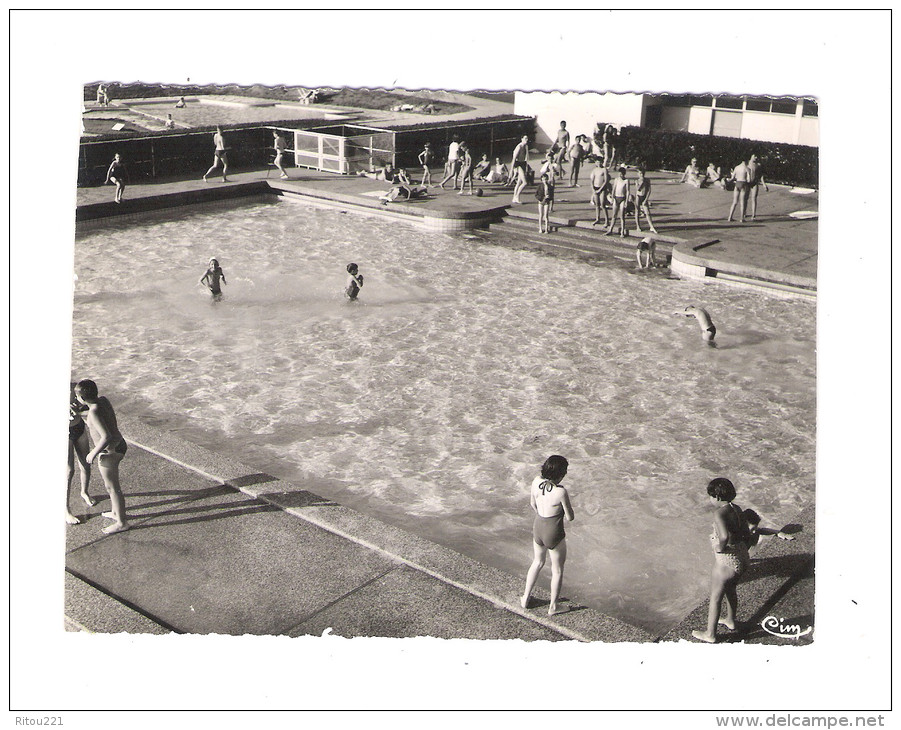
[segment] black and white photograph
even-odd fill
[[[10,656],[23,670],[10,680],[10,713],[17,724],[164,723],[139,711],[173,711],[173,725],[241,727],[257,712],[260,722],[355,722],[338,710],[505,710],[504,716],[473,715],[478,723],[520,724],[535,710],[606,711],[583,721],[650,728],[669,710],[675,727],[816,724],[880,726],[891,711],[890,224],[887,190],[867,168],[890,149],[890,11],[171,10],[10,12]],[[64,523],[61,454],[42,435],[54,432],[68,376],[69,434]],[[859,82],[852,105],[841,55],[878,72]],[[24,41],[40,27],[42,52]]]

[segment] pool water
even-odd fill
[[[317,492],[524,578],[532,553],[528,486],[547,456],[559,452],[571,461],[567,479],[577,519],[567,525],[568,554],[563,595],[652,630],[661,630],[683,618],[709,591],[711,507],[704,488],[713,476],[731,477],[739,491],[738,504],[756,509],[771,525],[786,522],[814,500],[815,444],[815,305],[670,278],[663,273],[635,275],[634,262],[612,258],[596,266],[516,249],[516,233],[441,234],[374,217],[283,201],[249,204],[226,210],[156,214],[136,223],[113,222],[76,236],[73,377],[95,378],[117,406],[283,479],[304,479]],[[696,321],[672,314],[693,302],[709,309],[718,330],[716,350],[703,344]],[[218,304],[197,283],[210,256],[217,256],[228,280]],[[345,264],[356,261],[366,281],[357,303],[344,299]]]

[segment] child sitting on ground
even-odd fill
[[[354,263],[349,263],[346,268],[349,275],[345,289],[345,294],[351,301],[356,300],[361,288],[363,284],[363,275],[358,273],[358,266]]]

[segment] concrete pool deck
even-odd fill
[[[658,232],[655,236],[664,255],[671,253],[671,269],[680,276],[734,285],[750,284],[778,294],[815,298],[817,283],[817,231],[818,195],[814,192],[798,194],[776,184],[759,194],[758,219],[741,224],[725,222],[733,194],[715,188],[702,190],[674,183],[675,174],[652,172],[652,212]],[[113,187],[78,188],[76,217],[80,224],[149,210],[267,194],[294,195],[315,202],[400,219],[445,232],[504,222],[532,226],[538,218],[532,187],[525,189],[522,206],[511,206],[511,189],[497,185],[478,185],[483,196],[459,196],[455,191],[433,188],[430,199],[384,205],[378,198],[391,187],[388,183],[355,176],[344,176],[291,167],[289,180],[282,180],[273,169],[230,173],[228,184],[213,176],[209,182],[194,178],[127,186],[122,204],[112,203]],[[555,208],[550,220],[555,230],[547,239],[551,246],[587,251],[617,250],[631,253],[638,238],[631,219],[629,237],[603,236],[600,227],[593,227],[594,211],[589,202],[590,188],[583,173],[581,187],[571,188],[558,184]],[[800,210],[813,217],[792,217]],[[440,171],[434,171],[432,180],[440,180]]]
[[[510,575],[316,495],[311,489],[275,479],[120,414],[122,431],[132,446],[121,470],[132,530],[108,537],[100,532],[106,499],[90,510],[86,523],[67,528],[66,624],[69,629],[105,632],[318,635],[327,629],[344,636],[435,636],[449,638],[651,642],[686,639],[703,624],[706,596],[684,621],[660,637],[572,601],[567,614],[547,618],[547,592],[536,591],[534,606],[525,611],[517,605],[524,577]],[[291,180],[281,180],[270,169],[230,174],[233,182],[180,180],[127,187],[122,205],[111,202],[113,187],[77,190],[79,224],[170,207],[279,194],[406,219],[511,221],[532,226],[536,206],[525,193],[526,205],[509,209],[510,189],[487,185],[482,198],[440,191],[430,200],[384,206],[376,198],[389,184],[366,179],[291,169]],[[789,218],[798,197],[778,188],[761,195],[761,224],[740,226],[696,217],[703,203],[724,218],[732,196],[722,191],[697,190],[664,182],[666,173],[654,177],[655,219],[663,245],[694,245],[716,231],[736,232],[718,252],[724,264],[730,252],[736,264],[752,269],[764,260],[770,268],[758,267],[761,281],[813,274],[815,287],[816,221]],[[755,567],[740,587],[740,620],[755,622],[742,632],[723,636],[724,640],[774,644],[802,644],[812,637],[776,637],[761,628],[768,617],[793,626],[813,621],[813,508],[795,518],[803,528],[794,542],[772,542],[758,553]],[[593,210],[582,199],[588,190],[558,188],[554,223],[573,232],[572,245],[582,245],[584,231],[601,245],[631,251],[635,241],[589,231]],[[523,573],[528,566],[529,546],[524,544]],[[709,242],[700,249],[709,252],[718,244]]]
[[[688,639],[692,628],[702,627],[706,601],[670,632],[658,636],[566,598],[567,613],[547,617],[548,591],[537,587],[529,609],[518,606],[525,576],[513,576],[317,495],[301,484],[286,482],[185,441],[124,414],[119,423],[131,447],[120,469],[131,529],[108,537],[101,532],[108,500],[95,478],[91,491],[99,503],[88,510],[76,494],[72,509],[86,521],[67,528],[64,622],[67,630],[106,633],[181,633],[243,635],[319,636],[328,630],[338,636],[416,637],[561,641],[650,642]],[[722,640],[769,644],[809,644],[812,634],[796,639],[776,637],[760,628],[762,619],[775,615],[783,624],[813,625],[813,509],[799,515],[800,530],[793,542],[774,541],[759,551],[748,576],[740,586],[740,619],[751,622],[743,632],[724,635]],[[528,566],[529,546],[523,545],[523,574]]]

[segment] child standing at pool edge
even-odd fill
[[[210,258],[208,269],[199,281],[199,284],[208,287],[214,299],[219,299],[223,295],[220,286],[220,279],[222,284],[227,284],[224,273],[217,259]]]
[[[560,485],[568,470],[568,462],[563,456],[552,455],[543,464],[540,477],[536,477],[530,488],[530,505],[536,513],[533,524],[533,543],[534,557],[528,572],[521,606],[527,609],[534,585],[549,552],[552,566],[551,593],[548,615],[563,613],[557,605],[562,586],[563,572],[566,556],[566,546],[563,519],[574,521],[574,514],[566,488]]]
[[[355,301],[363,284],[363,275],[358,273],[358,266],[354,263],[349,263],[346,268],[349,275],[345,289],[345,294],[350,300]]]
[[[129,524],[126,517],[124,498],[119,480],[119,464],[127,451],[127,445],[118,428],[115,413],[108,399],[104,396],[99,396],[96,383],[91,380],[81,380],[75,385],[74,394],[79,403],[87,406],[84,419],[91,433],[95,446],[85,458],[86,463],[90,465],[96,463],[110,497],[111,510],[102,514],[113,521],[112,525],[103,528],[102,533],[112,534],[129,529]]]

